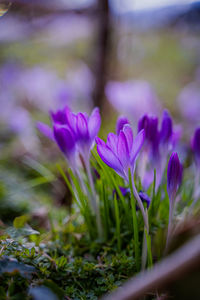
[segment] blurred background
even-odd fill
[[[55,179],[49,163],[62,158],[54,145],[39,134],[36,128],[36,121],[43,121],[50,124],[49,111],[68,106],[76,112],[81,110],[90,112],[93,106],[100,106],[103,122],[101,136],[107,135],[108,130],[114,130],[117,114],[124,114],[132,120],[135,126],[143,113],[149,113],[161,116],[163,108],[169,109],[176,123],[183,126],[183,139],[190,140],[191,134],[200,121],[200,2],[185,0],[47,0],[11,0],[9,1],[0,1],[0,165],[0,203],[1,219],[5,220],[8,214],[18,215],[43,199],[42,205],[47,201],[50,181],[52,195],[56,195],[60,206],[67,193],[61,180]]]

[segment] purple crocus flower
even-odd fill
[[[173,213],[175,202],[175,197],[178,189],[180,185],[182,180],[183,168],[179,160],[178,154],[175,152],[173,152],[170,157],[168,165],[167,174],[167,188],[169,199],[169,217],[168,230],[167,237],[166,248],[168,247],[169,239],[172,232],[172,227]]]
[[[144,141],[144,130],[141,130],[138,134],[134,140],[133,137],[133,133],[130,125],[126,124],[120,132],[118,136],[113,133],[109,133],[107,139],[106,143],[102,140],[100,138],[96,138],[97,148],[98,153],[101,158],[108,166],[112,168],[122,177],[128,182],[129,181],[128,176],[128,171],[130,167],[132,174],[133,174],[135,166],[135,162]]]
[[[99,110],[98,108],[95,108],[89,117],[86,113],[82,113],[74,114],[67,106],[61,110],[55,112],[51,112],[51,116],[53,125],[53,130],[47,125],[40,122],[37,125],[38,129],[47,137],[56,142],[61,150],[64,154],[71,166],[72,166],[72,160],[74,162],[75,154],[77,151],[82,155],[87,167],[89,163],[90,151],[94,144],[95,138],[98,133],[100,127],[101,121]]]
[[[145,136],[146,146],[145,148],[147,152],[149,152],[151,159],[157,159],[158,153],[159,138],[158,123],[158,118],[156,117],[150,117],[147,115],[145,115],[139,120],[138,125],[138,132],[143,129],[145,130]]]
[[[199,167],[200,165],[200,127],[196,129],[192,140],[192,148],[194,153],[196,165]]]
[[[170,157],[168,165],[167,174],[167,189],[170,201],[170,203],[174,202],[177,191],[181,183],[182,179],[183,168],[179,160],[178,154],[175,152],[173,152]]]
[[[154,174],[154,169],[156,169],[156,189],[159,187],[164,171],[168,154],[175,146],[180,137],[181,133],[180,129],[177,130],[173,130],[173,124],[172,119],[168,111],[164,110],[162,119],[161,128],[159,131],[158,126],[158,118],[145,115],[139,120],[138,125],[138,130],[144,128],[145,132],[145,145],[143,149],[142,154],[139,171],[142,182],[144,188],[148,188],[149,185],[153,182]]]

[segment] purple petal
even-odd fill
[[[97,145],[107,146],[106,145],[106,144],[103,140],[98,137],[96,137],[95,140]]]
[[[130,161],[129,151],[127,142],[126,137],[123,131],[120,131],[119,137],[118,138],[117,149],[118,157],[122,164],[122,165],[125,169],[127,168]]]
[[[67,107],[64,108],[64,109],[56,111],[55,113],[53,112],[51,112],[51,115],[53,122],[57,123],[62,124],[62,125],[67,124],[67,112],[71,110]]]
[[[88,126],[86,117],[82,113],[78,113],[77,116],[77,121],[76,126],[78,139],[82,139],[87,141],[89,138]]]
[[[118,136],[120,132],[123,128],[125,124],[129,124],[129,122],[127,118],[122,116],[118,118],[116,126],[116,132]]]
[[[73,132],[76,136],[76,123],[77,119],[76,115],[69,110],[67,110],[66,113],[67,122],[68,126],[72,129]]]
[[[118,158],[117,157],[107,145],[103,145],[99,144],[97,146],[97,151],[99,155],[105,164],[106,164],[110,167],[114,169],[119,175],[123,176],[123,169],[121,164]]]
[[[118,137],[113,133],[109,133],[107,139],[107,146],[109,146],[109,148],[113,150],[113,151],[117,156],[117,147]]]
[[[138,121],[138,133],[143,129],[145,130],[145,134],[146,133],[149,122],[149,118],[148,115],[144,114],[146,115],[142,115],[144,116]]]
[[[144,137],[145,133],[144,134],[144,129],[140,131],[137,135],[133,143],[133,147],[131,155],[131,160],[132,162],[136,159],[138,154],[140,150],[143,145],[144,141]]]
[[[130,125],[126,124],[123,128],[123,132],[124,132],[126,138],[129,151],[129,153],[131,152],[133,144],[133,133],[132,129]]]
[[[73,151],[74,153],[75,147],[75,141],[72,133],[69,128],[63,127],[59,127],[61,126],[54,125],[53,129],[54,135],[54,137],[59,147],[64,154],[69,158],[69,156]]]
[[[41,122],[37,122],[37,126],[38,130],[48,138],[52,140],[53,142],[54,140],[53,130],[47,125]]]
[[[99,110],[98,108],[94,108],[94,109],[90,117],[89,118],[88,125],[88,129],[91,140],[93,140],[97,135],[99,131],[101,124],[101,119],[100,115]]]

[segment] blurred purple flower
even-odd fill
[[[127,123],[120,132],[118,136],[112,133],[109,133],[107,139],[107,143],[100,139],[101,138],[96,138],[97,148],[98,153],[101,158],[109,167],[113,168],[116,172],[128,182],[129,181],[128,176],[128,171],[130,167],[133,176],[135,166],[135,162],[138,155],[143,144],[144,140],[144,130],[139,132],[135,139],[133,139],[133,133],[131,127]]]
[[[167,189],[170,201],[171,202],[173,202],[175,199],[176,194],[178,189],[180,185],[182,180],[183,168],[179,160],[178,154],[175,152],[173,152],[170,157],[168,164],[167,175]]]
[[[184,118],[190,122],[187,124],[191,126],[191,124],[194,126],[198,123],[200,122],[200,113],[199,115],[200,107],[200,86],[199,79],[195,81],[190,83],[183,88],[178,97],[177,100],[178,105],[181,113]]]
[[[152,160],[156,160],[158,156],[159,137],[158,124],[158,118],[156,117],[150,117],[147,115],[145,115],[139,120],[138,125],[138,132],[143,129],[145,131],[146,151],[150,153],[148,154],[150,155]]]
[[[107,84],[105,92],[107,97],[110,102],[115,108],[117,110],[121,113],[125,114],[132,119],[137,120],[147,111],[154,114],[158,114],[160,110],[160,105],[157,97],[152,87],[148,82],[140,80],[132,80],[124,82],[116,82],[112,81]]]
[[[200,167],[200,127],[198,127],[195,131],[192,141],[192,149],[194,153],[196,165],[199,167]]]

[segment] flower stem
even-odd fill
[[[129,170],[129,182],[131,193],[131,203],[132,215],[133,223],[134,241],[135,254],[136,264],[137,270],[139,271],[140,260],[139,249],[139,238],[138,227],[136,211],[136,207],[134,198],[133,189],[131,174],[130,168]]]
[[[148,220],[147,214],[145,212],[143,204],[140,198],[136,188],[135,186],[134,179],[132,179],[132,183],[133,193],[137,201],[139,207],[141,211],[143,218],[145,227],[147,231],[147,233],[149,233],[149,229]]]
[[[118,250],[120,253],[121,249],[121,244],[120,229],[120,224],[119,213],[119,209],[117,199],[116,193],[115,192],[114,199],[115,212],[116,222],[116,227],[117,243]]]
[[[99,237],[102,237],[102,227],[100,213],[99,208],[97,204],[97,195],[95,189],[93,180],[90,166],[90,162],[89,157],[88,159],[84,159],[84,161],[88,177],[90,187],[91,187],[92,196],[91,199],[91,203],[92,209],[93,209],[96,216],[97,225],[97,229],[98,231]]]
[[[152,256],[150,244],[151,244],[151,239],[149,233],[149,228],[148,215],[147,211],[144,210],[144,207],[142,202],[140,198],[136,188],[135,185],[133,175],[132,178],[132,185],[133,193],[137,201],[137,202],[142,214],[144,222],[144,228],[146,239],[147,240],[143,241],[143,252],[142,257],[143,261],[142,262],[142,266],[145,267],[146,263],[147,255],[148,257],[148,261],[152,260]],[[150,261],[149,266],[151,263]]]
[[[170,199],[169,210],[169,214],[168,229],[167,236],[166,245],[165,252],[168,249],[170,237],[171,237],[172,229],[173,213],[174,208],[174,204],[172,203],[176,202],[174,200],[176,199]]]

